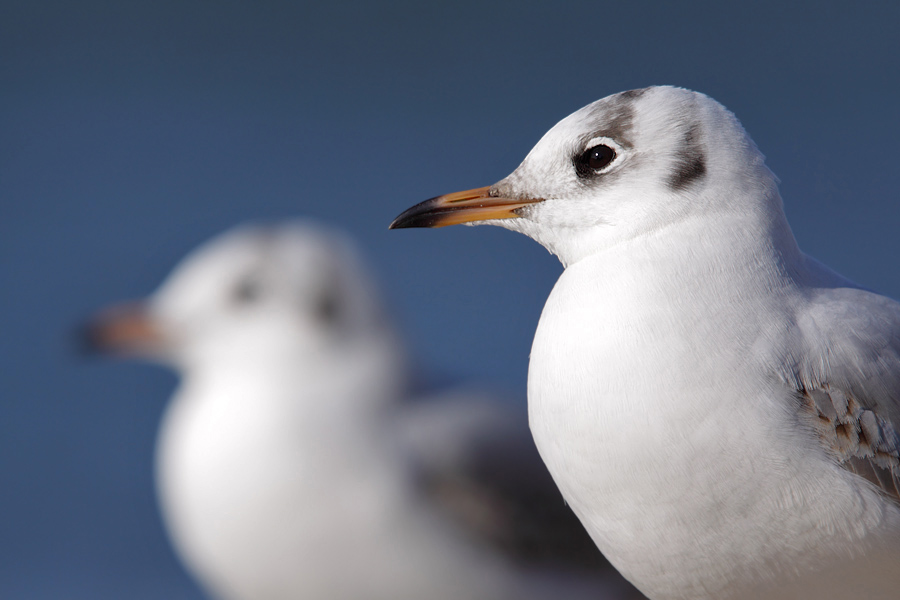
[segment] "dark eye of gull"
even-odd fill
[[[575,159],[574,164],[577,175],[581,178],[591,177],[608,165],[615,159],[616,155],[615,151],[607,145],[599,144],[588,149]]]
[[[259,300],[262,292],[262,288],[261,283],[257,277],[247,277],[238,282],[232,292],[232,297],[235,302],[242,305],[250,304]]]
[[[328,289],[321,294],[315,305],[315,313],[323,324],[332,325],[337,323],[342,315],[343,308],[341,299],[336,289]]]

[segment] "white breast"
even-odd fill
[[[158,477],[160,497],[170,534],[183,557],[218,592],[240,590],[237,596],[221,593],[226,597],[248,598],[253,597],[278,598],[297,588],[297,580],[305,579],[307,588],[313,590],[340,576],[333,567],[343,563],[334,555],[345,550],[333,528],[337,513],[348,528],[356,528],[363,543],[372,525],[385,520],[381,512],[394,501],[401,488],[389,486],[390,473],[378,478],[386,463],[376,460],[369,479],[354,481],[340,476],[360,471],[339,463],[352,460],[352,447],[345,452],[334,452],[335,445],[322,438],[325,426],[304,428],[303,422],[290,413],[290,401],[306,400],[262,393],[258,386],[242,389],[240,381],[191,382],[170,405],[161,434],[158,451]]]
[[[769,584],[781,589],[793,571],[815,571],[815,586],[805,584],[785,597],[802,597],[837,598],[860,581],[825,577],[830,560],[849,566],[851,552],[859,557],[860,542],[885,519],[884,504],[869,490],[860,488],[825,458],[810,438],[797,428],[790,391],[764,373],[753,348],[765,334],[752,314],[768,308],[764,303],[783,300],[721,296],[712,284],[692,289],[688,280],[678,298],[664,282],[666,265],[661,263],[658,280],[648,257],[626,252],[616,257],[593,256],[567,268],[547,302],[534,340],[529,375],[529,414],[536,443],[558,485],[602,551],[621,572],[653,599],[672,599],[777,597]],[[850,572],[867,573],[869,563],[849,568]],[[888,591],[873,589],[870,598]]]
[[[253,378],[253,385],[244,385],[241,378],[216,377],[210,381],[190,380],[173,401],[165,417],[158,448],[158,487],[165,520],[179,554],[219,598],[246,600],[292,600],[298,598],[358,599],[363,598],[429,598],[444,599],[505,597],[510,575],[493,557],[487,557],[448,530],[410,486],[402,458],[395,454],[389,438],[368,415],[335,411],[336,398],[324,398],[323,410],[315,415],[313,399],[279,396],[278,390],[297,390],[299,385],[277,385],[277,378]]]

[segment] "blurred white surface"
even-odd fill
[[[189,255],[146,303],[110,309],[93,325],[92,339],[99,348],[163,362],[180,372],[182,381],[165,414],[158,443],[156,482],[168,532],[183,562],[214,596],[232,600],[308,598],[348,599],[395,598],[474,599],[574,597],[624,597],[628,588],[615,572],[604,566],[550,480],[533,447],[523,415],[480,394],[457,392],[419,401],[411,401],[404,349],[352,244],[342,235],[306,221],[270,226],[245,226],[220,236]]]

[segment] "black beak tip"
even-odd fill
[[[388,228],[389,230],[406,228],[407,226],[401,218],[402,215],[394,219],[390,224]]]
[[[391,222],[388,229],[418,228],[435,226],[438,221],[438,214],[434,210],[435,199],[433,198],[416,205],[404,211]]]
[[[396,217],[390,225],[388,229],[419,228],[430,228],[439,227],[444,220],[447,214],[453,212],[455,209],[442,202],[443,196],[436,196],[415,205],[409,208]]]
[[[427,216],[405,215],[405,213],[397,217],[389,226],[389,230],[398,229],[413,228],[430,227],[430,221]]]
[[[75,354],[84,357],[90,357],[99,355],[104,352],[104,348],[103,337],[101,329],[97,322],[93,320],[85,320],[80,324],[75,326],[70,335],[71,344]]]

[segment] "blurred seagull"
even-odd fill
[[[452,393],[418,402],[407,401],[406,355],[354,247],[343,235],[306,221],[274,226],[244,226],[221,236],[189,255],[148,302],[108,309],[88,329],[94,348],[159,361],[176,368],[184,377],[164,416],[157,448],[157,486],[165,522],[174,545],[189,570],[216,596],[228,600],[347,599],[501,599],[573,597],[622,598],[638,594],[606,564],[561,498],[532,444],[524,415],[471,393]]]
[[[582,108],[550,129],[511,175],[492,186],[435,198],[404,212],[391,227],[432,227],[467,222],[492,223],[528,235],[559,257],[565,269],[546,303],[533,343],[528,381],[530,423],[539,451],[568,502],[609,560],[650,599],[665,600],[900,598],[900,304],[852,283],[800,251],[784,215],[776,179],[734,115],[706,95],[672,87],[654,87],[615,94]]]

